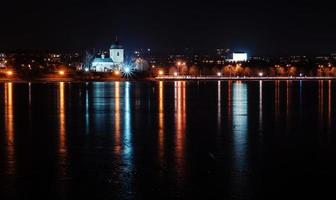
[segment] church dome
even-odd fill
[[[111,45],[110,49],[122,49],[122,44],[121,46],[117,38],[116,39],[112,45]]]

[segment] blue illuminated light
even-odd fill
[[[123,158],[128,167],[129,171],[132,167],[132,163],[131,165],[132,157],[133,147],[131,135],[131,116],[130,97],[130,83],[128,82],[126,82],[124,86],[124,124],[123,149]]]
[[[131,66],[127,64],[125,64],[122,68],[122,70],[121,70],[123,74],[125,77],[129,77],[133,75],[133,71]]]
[[[130,73],[130,71],[131,71],[129,67],[125,67],[124,69],[124,73]]]

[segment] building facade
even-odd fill
[[[93,71],[102,72],[106,72],[118,70],[121,70],[123,66],[124,60],[124,50],[117,40],[111,46],[109,51],[109,55],[107,56],[103,53],[102,52],[101,57],[97,58],[94,59],[91,66],[91,70]]]

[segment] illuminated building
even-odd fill
[[[233,56],[232,61],[235,62],[246,62],[247,60],[247,53],[239,52],[235,52],[237,53],[233,53]]]
[[[116,40],[111,46],[109,52],[109,57],[105,57],[105,55],[103,52],[100,58],[95,58],[92,63],[92,68],[90,68],[94,71],[101,72],[106,72],[110,71],[119,70],[121,69],[124,62],[124,50],[123,48],[119,43],[117,39]]]

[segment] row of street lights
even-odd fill
[[[160,76],[164,75],[164,71],[163,70],[159,70],[158,73]],[[259,72],[258,75],[260,77],[261,77],[265,74],[263,72]],[[220,77],[222,76],[222,73],[221,72],[217,72],[217,76]],[[178,72],[174,72],[173,74],[174,76],[178,76]]]

